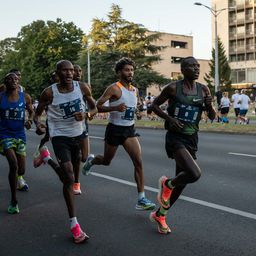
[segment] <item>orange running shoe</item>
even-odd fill
[[[159,180],[159,190],[157,198],[160,205],[166,208],[170,207],[170,197],[173,190],[173,189],[168,188],[165,184],[165,183],[168,178],[165,176],[161,176]]]
[[[164,216],[159,216],[159,218],[156,214],[156,212],[151,212],[149,217],[152,222],[156,222],[158,226],[158,232],[162,234],[167,234],[171,233],[171,229],[169,227],[166,223],[166,217]]]
[[[73,186],[73,191],[74,195],[80,195],[82,193],[80,187],[80,183],[74,183]]]

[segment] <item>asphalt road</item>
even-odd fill
[[[62,194],[62,186],[53,171],[47,165],[34,169],[32,165],[32,154],[40,139],[32,132],[28,132],[28,150],[26,179],[30,187],[30,192],[18,192],[19,205],[21,212],[17,215],[9,215],[6,210],[10,199],[8,180],[8,168],[7,161],[1,156],[0,189],[0,255],[51,256],[55,255],[126,256],[148,255],[199,256],[217,255],[225,256],[256,255],[255,233],[256,229],[256,180],[255,159],[256,155],[255,136],[201,133],[199,142],[198,163],[202,170],[202,176],[197,183],[187,186],[182,196],[170,211],[168,215],[168,222],[172,230],[171,234],[167,236],[159,234],[155,225],[148,220],[149,212],[136,211],[135,206],[137,198],[137,193],[134,184],[132,164],[124,150],[120,147],[114,160],[109,167],[93,166],[92,175],[84,177],[81,173],[82,195],[76,196],[77,212],[78,219],[82,227],[90,236],[90,240],[80,245],[73,244],[69,229],[68,217]],[[167,158],[164,148],[164,130],[138,129],[143,152],[146,184],[146,194],[151,200],[156,201],[156,191],[158,179],[161,175],[174,176],[174,161]],[[90,126],[91,150],[95,154],[103,152],[103,144],[104,126]]]

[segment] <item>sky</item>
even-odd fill
[[[149,30],[185,35],[189,35],[193,36],[194,51],[193,54],[198,59],[211,59],[212,40],[211,25],[211,14],[209,10],[201,6],[194,5],[195,0],[77,0],[73,2],[69,0],[0,0],[1,11],[0,20],[0,40],[9,37],[16,37],[22,26],[28,25],[35,20],[55,20],[59,18],[66,22],[72,22],[86,33],[90,31],[93,18],[106,19],[111,7],[113,3],[119,5],[122,9],[122,16],[126,20],[141,24]],[[201,0],[200,2],[211,7],[211,0]]]

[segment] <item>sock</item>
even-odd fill
[[[160,206],[156,213],[156,216],[160,217],[161,216],[166,216],[168,212],[169,209],[165,208],[161,206],[161,208]]]
[[[173,179],[167,179],[165,183],[165,184],[169,189],[173,189],[175,187],[171,184],[172,180]]]
[[[77,218],[76,217],[72,217],[71,219],[70,217],[70,223],[71,229],[77,225],[75,224],[78,224]]]
[[[51,156],[48,156],[43,159],[44,163],[47,163],[48,161],[48,160],[52,159]]]
[[[161,206],[159,209],[159,214],[162,216],[166,216],[168,212],[168,209]]]
[[[145,198],[145,192],[143,191],[144,192],[139,192],[138,195],[138,200],[142,200],[140,199]]]
[[[18,175],[17,178],[18,179],[22,179],[24,177],[22,175]]]

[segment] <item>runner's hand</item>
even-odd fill
[[[36,134],[41,135],[45,133],[46,131],[46,125],[42,124],[43,123],[38,123],[36,127]]]
[[[26,120],[28,121],[25,121],[24,125],[27,130],[29,130],[31,128],[32,122],[31,120]]]
[[[167,120],[168,126],[168,130],[174,131],[178,131],[183,128],[184,124],[182,123],[177,119],[171,117]]]
[[[85,113],[83,112],[75,112],[74,115],[76,121],[81,121],[85,119],[86,117]]]
[[[123,103],[121,104],[117,106],[116,105],[117,111],[122,112],[124,112],[126,109],[127,108],[125,104]]]

